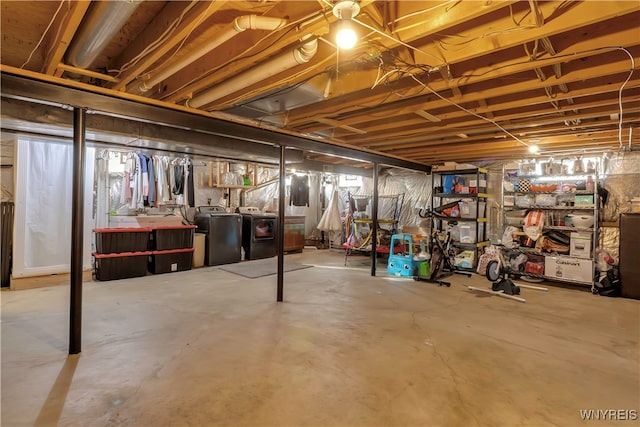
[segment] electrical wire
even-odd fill
[[[629,57],[631,62],[631,68],[629,74],[624,82],[621,86],[619,90],[619,131],[618,133],[619,147],[623,148],[622,136],[623,116],[622,93],[626,85],[629,81],[635,69],[635,60],[633,56],[628,49],[623,47],[618,48],[626,53]]]
[[[192,0],[181,13],[165,30],[160,36],[118,69],[112,69],[107,71],[111,73],[116,73],[115,77],[119,77],[121,74],[137,64],[146,56],[163,44],[175,31],[188,11],[189,11],[199,2],[196,0]],[[202,15],[204,15],[204,11]]]
[[[53,16],[36,45],[30,53],[27,59],[20,67],[20,69],[24,69],[25,66],[29,63],[37,49],[39,48],[44,38],[49,30],[51,26],[54,22],[65,1],[68,0],[61,0],[56,11]]]
[[[410,13],[391,21],[387,25],[392,23],[394,24],[406,19],[422,14],[429,13],[435,10],[448,5],[450,3],[456,3],[452,7],[456,6],[457,4],[461,3],[461,0],[449,0],[448,2],[442,3],[435,6]],[[412,27],[406,27],[401,30],[406,30]],[[452,8],[448,7],[447,8],[446,13]],[[415,24],[418,25],[420,24]]]
[[[510,132],[499,124],[493,120],[475,113],[452,101],[444,97],[438,93],[426,84],[417,79],[413,73],[407,72],[412,79],[424,87],[428,90],[433,94],[442,100],[467,113],[487,122],[492,124],[518,142],[526,147],[530,147],[531,145],[522,140]]]
[[[397,38],[389,35],[384,32],[377,29],[353,17],[351,20],[368,29],[393,41],[411,49],[415,51],[431,57],[436,59],[439,63],[443,61],[446,65],[446,59],[438,57],[430,53],[423,51],[423,50],[404,42]]]
[[[53,40],[58,40],[61,32],[65,23],[65,20],[69,13],[70,9],[69,5],[60,20],[60,25],[58,25],[55,35],[53,36]],[[57,47],[58,45],[55,43],[51,43],[50,47],[46,53],[45,58],[49,58],[52,53]],[[43,71],[45,70],[46,64],[44,64],[43,67]]]
[[[154,73],[159,69],[163,67],[165,63],[172,59],[182,48],[187,40],[195,29],[199,26],[207,13],[212,6],[214,2],[211,2],[208,7],[193,23],[187,35],[184,37],[179,45],[171,55],[167,58],[162,61],[164,62],[154,69],[145,72],[144,75],[148,75]],[[182,14],[180,18],[181,20],[184,14]]]
[[[597,48],[575,52],[569,54],[557,55],[549,58],[537,59],[536,60],[539,65],[539,68],[548,65],[545,63],[552,61],[556,61],[560,59],[579,56],[591,53],[602,52],[606,52],[615,50],[626,49],[619,46],[609,46],[605,47]],[[463,73],[457,78],[458,82],[471,77],[481,77],[499,70],[520,65],[531,64],[531,60],[525,60],[490,68],[486,72],[478,73]]]

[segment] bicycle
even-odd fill
[[[435,216],[441,219],[448,219],[447,224],[445,237],[442,241],[438,235],[438,230],[433,230],[430,236],[429,246],[430,256],[430,271],[428,276],[416,276],[413,280],[422,281],[426,281],[432,283],[436,283],[441,286],[451,286],[450,282],[441,280],[453,274],[461,274],[471,278],[471,273],[456,271],[454,266],[455,250],[452,244],[451,237],[452,228],[458,224],[455,218],[442,216],[430,209],[423,208],[418,213],[419,217],[432,220]]]

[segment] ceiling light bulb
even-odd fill
[[[348,50],[354,47],[358,39],[356,33],[352,27],[350,21],[341,21],[338,26],[336,33],[336,43],[340,49]]]
[[[529,152],[535,154],[537,154],[539,151],[539,149],[537,145],[530,145],[529,148]]]

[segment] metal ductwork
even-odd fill
[[[307,35],[300,40],[308,40],[301,46],[291,51],[279,55],[236,76],[212,88],[205,91],[193,98],[187,101],[186,105],[190,107],[197,108],[208,104],[229,94],[299,65],[309,62],[316,53],[318,46],[318,40],[314,38],[310,40],[311,35]]]
[[[66,56],[66,63],[79,68],[88,68],[99,54],[105,49],[108,44],[114,37],[141,3],[141,1],[99,1],[93,2],[89,11],[85,17],[78,33],[71,44]]]
[[[138,87],[142,92],[146,92],[165,79],[179,71],[238,34],[248,29],[273,31],[282,27],[287,23],[287,19],[276,18],[254,15],[246,15],[238,17],[225,29],[215,38],[197,48],[187,56],[179,59],[154,75],[149,75],[149,79],[141,82]]]

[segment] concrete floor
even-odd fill
[[[526,304],[468,291],[466,285],[489,286],[483,278],[454,276],[451,288],[385,276],[386,266],[379,266],[380,277],[371,278],[365,259],[352,256],[346,269],[340,252],[305,250],[304,254],[286,255],[289,260],[318,266],[285,273],[285,303],[275,303],[276,275],[251,280],[213,267],[128,280],[84,284],[83,351],[77,356],[68,357],[69,286],[2,292],[2,426],[209,426],[213,425],[314,426],[536,426],[613,425],[616,421],[581,422],[580,409],[640,410],[640,301],[599,297],[581,290],[552,287],[548,293],[523,289]],[[619,425],[638,425],[631,421],[619,421]]]

